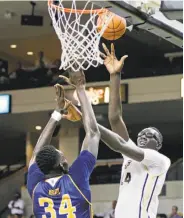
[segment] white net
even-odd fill
[[[62,52],[61,57],[61,64],[60,69],[68,70],[67,69],[72,67],[72,70],[77,71],[80,69],[87,70],[91,66],[97,67],[98,65],[104,63],[100,56],[99,45],[101,36],[102,36],[108,24],[112,17],[112,14],[108,13],[108,11],[103,9],[95,11],[93,9],[93,4],[88,0],[85,5],[83,10],[79,13],[76,6],[76,0],[72,1],[71,11],[65,12],[62,0],[59,0],[57,7],[52,5],[48,4],[49,13],[53,23],[53,26],[59,39],[60,39],[61,43]],[[103,16],[104,20],[103,21],[103,26],[98,29],[97,22],[98,17],[102,12],[107,14],[107,16]],[[89,15],[85,14],[86,8],[90,6]],[[88,20],[84,22],[84,16],[89,16]]]

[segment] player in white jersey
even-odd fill
[[[160,132],[155,127],[150,127],[143,130],[138,134],[137,145],[129,138],[128,132],[125,124],[122,118],[122,113],[120,95],[120,85],[121,77],[120,73],[124,64],[124,60],[128,57],[124,55],[119,62],[115,56],[114,46],[111,44],[111,54],[105,45],[103,44],[104,49],[106,54],[101,54],[104,59],[104,63],[110,74],[110,92],[109,115],[110,122],[113,132],[98,124],[101,135],[101,139],[113,150],[122,154],[124,158],[124,162],[122,168],[122,173],[119,196],[115,212],[115,218],[156,218],[158,203],[158,196],[164,183],[166,174],[170,165],[170,160],[165,156],[158,152],[162,145],[163,138]],[[72,85],[71,81],[67,78],[62,77],[67,83]],[[81,78],[78,77],[80,82],[84,76],[81,72]],[[76,112],[82,116],[80,111]]]
[[[160,193],[164,183],[166,175],[170,165],[170,159],[158,152],[162,145],[163,138],[160,132],[155,127],[150,127],[143,130],[138,134],[137,145],[130,139],[127,129],[122,117],[122,112],[120,94],[120,89],[121,73],[125,60],[127,56],[122,57],[121,60],[117,60],[113,44],[111,46],[111,53],[107,48],[104,44],[103,45],[106,54],[102,54],[105,65],[110,74],[110,92],[109,115],[109,119],[113,132],[117,134],[113,135],[109,130],[109,134],[111,137],[111,142],[108,137],[105,141],[105,134],[102,130],[106,130],[102,127],[99,128],[101,133],[102,139],[110,148],[122,154],[124,158],[118,200],[115,213],[115,218],[156,218],[158,205],[158,196]]]

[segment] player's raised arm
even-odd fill
[[[92,112],[88,109],[89,107],[92,109],[91,105],[84,91],[84,86],[82,90],[80,92],[78,88],[78,96],[80,101],[82,97],[81,103],[83,112],[82,114],[73,104],[72,106],[70,111],[69,111],[71,119],[77,115],[77,117],[83,117],[83,123],[86,130],[90,132],[91,131],[89,127],[90,126],[90,122],[94,123],[94,129],[96,132],[96,124],[97,124],[101,135],[101,139],[108,147],[114,151],[118,152],[127,156],[137,161],[142,161],[144,158],[144,152],[139,148],[130,140],[128,142],[126,141],[116,133],[115,133],[99,124],[95,123],[97,122],[88,118],[92,117],[88,115]],[[86,149],[89,144],[91,149],[95,149],[95,152],[97,152],[98,145],[90,143],[91,144],[85,143],[89,141],[90,141],[90,136],[89,139],[86,135],[86,139],[88,140],[84,140],[84,143],[82,149]],[[72,81],[70,81],[67,77],[61,76],[60,77],[64,79],[67,84],[74,86]],[[85,102],[85,109],[83,104],[82,103],[83,102]],[[86,116],[84,116],[84,111],[86,111]],[[87,105],[86,103],[87,101],[88,103]],[[86,127],[86,123],[88,124]],[[131,145],[133,146],[128,146]]]
[[[128,141],[129,137],[129,135],[125,124],[122,117],[122,106],[120,94],[120,92],[121,72],[124,64],[125,59],[129,56],[125,55],[119,60],[116,58],[114,46],[115,45],[111,44],[111,53],[108,49],[104,43],[103,47],[106,54],[102,54],[103,59],[104,57],[104,64],[109,72],[110,74],[110,98],[108,115],[110,124],[113,131],[119,135],[125,140]]]
[[[35,161],[35,158],[37,154],[44,145],[49,145],[51,141],[53,134],[54,131],[58,123],[61,119],[62,117],[61,112],[65,106],[64,93],[61,86],[57,84],[56,86],[55,84],[56,94],[56,101],[57,103],[55,111],[52,113],[51,117],[46,126],[42,132],[36,144],[35,149],[34,149],[32,158],[29,164],[29,168]]]
[[[99,124],[97,124],[101,135],[101,140],[111,149],[116,152],[118,152],[127,156],[137,161],[142,161],[144,158],[144,154],[143,150],[136,146],[135,143],[130,140],[127,142],[121,137],[117,134]],[[70,115],[70,120],[71,120],[75,119],[72,117],[78,117],[83,116],[81,112],[73,105],[71,106],[71,110],[69,111]],[[86,149],[87,145],[88,144],[84,144],[82,149]],[[94,145],[90,145],[93,146],[96,148],[96,147],[95,143]],[[78,120],[80,120],[79,118]]]
[[[82,150],[87,150],[90,152],[97,158],[99,145],[100,135],[99,129],[98,128],[97,123],[94,112],[92,108],[91,103],[89,100],[89,99],[86,94],[85,87],[86,82],[85,81],[85,77],[83,71],[78,71],[80,72],[70,72],[70,81],[75,85],[77,94],[81,105],[83,122],[86,135],[82,146]]]

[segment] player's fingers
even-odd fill
[[[58,96],[58,84],[54,85],[54,87],[56,92],[56,96]]]
[[[64,119],[68,119],[68,115],[63,114],[62,116]]]
[[[124,55],[121,59],[122,60],[120,60],[123,64],[124,62],[128,57],[128,55]]]
[[[72,104],[71,101],[65,99],[66,104],[65,105],[65,109],[68,110],[69,106]]]
[[[69,78],[66,77],[62,75],[59,75],[59,78],[62,78],[65,82],[70,83],[70,82]]]
[[[105,59],[107,58],[105,57],[107,57],[104,53],[100,52],[100,56]]]
[[[64,87],[61,85],[59,85],[60,95],[61,98],[64,98],[65,94]]]
[[[114,56],[115,56],[115,50],[114,45],[115,44],[111,43],[111,55]]]
[[[59,75],[59,78],[61,78],[68,84],[74,87],[75,89],[75,85],[72,84],[69,78],[62,75]]]
[[[58,76],[66,82],[66,83],[71,84],[70,79],[64,76],[60,75]]]
[[[61,95],[61,89],[59,85],[57,86],[58,88],[58,96],[60,99]]]
[[[104,43],[102,43],[103,48],[107,56],[111,55],[110,54],[109,50],[108,49]]]

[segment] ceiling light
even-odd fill
[[[43,128],[40,126],[36,126],[35,129],[37,130],[41,130]]]
[[[13,44],[9,46],[11,47],[9,48],[17,48],[17,45]]]
[[[34,53],[32,51],[28,51],[27,54],[27,55],[32,56]]]

